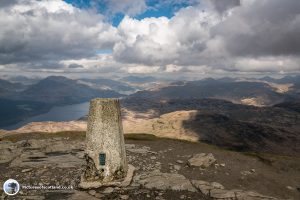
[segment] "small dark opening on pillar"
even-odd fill
[[[102,166],[104,166],[106,162],[106,154],[104,153],[100,153],[99,156],[99,164]]]

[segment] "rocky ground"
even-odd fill
[[[0,179],[2,187],[4,181],[10,178],[16,179],[22,186],[72,186],[72,189],[56,190],[37,190],[21,189],[18,195],[13,197],[6,196],[1,188],[1,199],[108,199],[155,199],[159,200],[168,199],[247,199],[256,200],[279,199],[300,199],[300,158],[283,157],[261,154],[244,154],[225,150],[201,143],[194,143],[168,139],[159,139],[152,137],[138,135],[127,136],[126,142],[127,158],[129,163],[135,167],[135,172],[130,185],[126,187],[106,187],[95,189],[83,190],[77,187],[80,179],[84,163],[84,154],[85,144],[83,136],[70,137],[65,134],[54,134],[46,137],[33,133],[27,137],[24,134],[21,138],[11,137],[5,137],[0,140]]]

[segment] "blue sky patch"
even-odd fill
[[[132,17],[139,20],[146,18],[154,17],[158,18],[163,16],[169,18],[173,17],[176,12],[182,8],[194,5],[196,4],[196,1],[191,0],[189,1],[174,1],[152,0],[147,0],[146,2],[147,6],[147,10],[144,12]],[[111,13],[107,5],[107,0],[63,0],[66,2],[71,4],[76,7],[83,9],[95,8],[99,11],[98,12],[106,16],[108,22],[112,24],[114,26],[118,26],[126,14],[127,13]]]

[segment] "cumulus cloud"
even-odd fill
[[[27,0],[20,0],[15,4],[4,7],[0,9],[0,64],[6,64],[20,62],[30,62],[50,60],[54,61],[69,58],[79,58],[94,55],[95,51],[99,49],[113,48],[112,47],[117,39],[117,30],[109,24],[103,23],[103,17],[95,12],[78,9],[60,0],[43,1]]]
[[[0,4],[0,67],[1,71],[9,69],[15,70],[20,69],[32,70],[39,69],[49,71],[104,73],[189,73],[202,74],[230,72],[234,73],[267,72],[299,72],[300,36],[300,0],[188,0],[188,7],[180,8],[172,18],[162,17],[151,17],[138,20],[134,16],[147,10],[147,0],[126,0],[122,1],[112,0],[105,0],[110,13],[127,13],[117,28],[105,22],[105,17],[95,11],[76,8],[71,5],[59,0],[46,0],[42,1],[28,0],[2,0]],[[184,0],[168,1],[159,2],[160,6],[168,2],[173,5],[182,4]],[[112,52],[111,54],[96,54],[100,50]]]
[[[216,10],[218,13],[223,14],[232,8],[240,5],[240,0],[207,0],[205,1],[208,5],[209,6]]]
[[[13,5],[17,3],[17,0],[1,0],[0,3],[0,8],[2,8]]]
[[[141,20],[137,20],[129,17],[125,17],[120,24],[118,28],[123,40],[117,43],[114,47],[114,55],[115,59],[122,62],[135,63],[141,63],[149,65],[183,64],[184,65],[189,63],[193,59],[197,59],[195,56],[206,49],[206,42],[209,38],[209,31],[210,27],[217,23],[218,19],[216,15],[212,13],[200,12],[195,8],[190,7],[180,11],[173,18],[169,19],[165,17],[155,18],[148,18]]]
[[[246,6],[242,6],[235,10],[231,16],[230,16],[224,21],[212,29],[212,36],[222,36],[225,42],[227,50],[234,55],[245,56],[264,56],[299,55],[300,51],[300,40],[299,36],[300,32],[300,1],[294,0],[288,0],[284,1],[278,0],[256,0],[248,4],[245,2]]]
[[[288,57],[282,56],[278,57],[269,56],[265,57],[253,58],[244,58],[242,57],[237,59],[234,67],[235,71],[254,72],[281,72],[296,71],[300,69],[299,65],[300,61],[300,59],[296,57]]]
[[[297,0],[289,0],[285,1],[277,0],[245,0],[241,1],[235,0],[212,0],[206,3],[207,7],[203,11],[203,7],[197,6],[184,8],[177,12],[175,16],[170,19],[164,17],[156,18],[149,18],[138,20],[129,17],[125,17],[118,27],[122,40],[115,44],[113,54],[115,59],[120,62],[141,64],[157,66],[175,65],[180,66],[206,66],[212,69],[219,69],[231,71],[239,70],[250,71],[248,69],[259,71],[281,71],[281,69],[289,71],[299,71],[300,67],[295,64],[295,60],[300,52],[300,2]],[[276,64],[278,60],[285,60],[282,66]],[[254,64],[251,68],[249,63]]]

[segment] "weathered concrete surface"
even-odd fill
[[[83,182],[90,182],[98,181],[102,183],[108,183],[114,181],[122,180],[126,175],[128,167],[127,165],[123,131],[121,119],[120,105],[118,99],[93,99],[90,103],[86,139],[86,157],[87,165],[83,177]],[[105,154],[105,164],[100,164],[99,157],[100,154]]]
[[[132,180],[134,175],[135,167],[132,165],[128,165],[128,167],[127,176],[121,181],[102,182],[96,181],[81,181],[81,183],[79,185],[80,188],[84,189],[88,189],[104,187],[110,186],[121,187],[125,187],[129,186]]]

